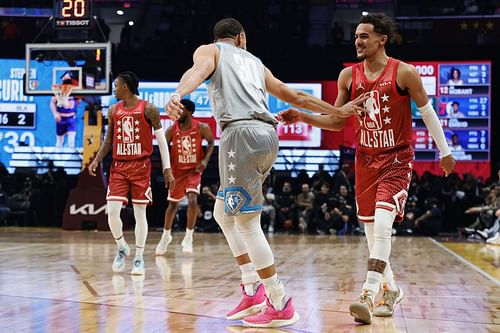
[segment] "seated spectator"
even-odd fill
[[[311,190],[308,183],[303,183],[301,187],[302,192],[297,195],[296,199],[298,218],[299,221],[298,226],[300,232],[305,232],[307,228],[308,223],[312,220],[314,200],[315,196]]]
[[[420,210],[417,206],[417,196],[410,196],[407,200],[405,207],[405,213],[402,222],[393,224],[395,225],[397,235],[405,235],[409,236],[414,234],[415,222],[416,218],[421,215]]]
[[[198,204],[199,209],[197,227],[197,231],[206,232],[217,232],[219,229],[218,225],[213,217],[213,210],[216,199],[216,195],[212,191],[209,186],[203,186],[199,197]]]
[[[276,216],[276,210],[273,204],[274,204],[275,197],[274,193],[269,192],[267,184],[263,184],[263,195],[264,199],[263,208],[261,216],[261,221],[262,227],[264,231],[270,233],[274,233],[274,229]]]
[[[312,186],[313,190],[318,191],[320,191],[320,188],[322,184],[326,182],[332,185],[333,179],[331,176],[328,172],[324,170],[324,164],[319,164],[318,167],[318,171],[314,174],[313,175],[311,179],[312,181]],[[302,185],[305,182],[301,182]]]
[[[428,236],[434,236],[438,235],[441,230],[442,226],[442,214],[441,210],[438,206],[438,202],[436,198],[432,197],[425,200],[424,204],[424,208],[426,209],[425,213],[419,217],[415,221],[415,229],[416,233],[421,235]]]
[[[495,213],[500,207],[500,185],[493,185],[484,201],[484,204],[468,208],[465,212],[465,214],[477,214],[477,216],[473,223],[463,230],[466,235],[469,236],[477,233],[477,230],[481,230],[488,229],[492,227],[494,223],[496,218]]]
[[[346,234],[348,226],[350,216],[342,211],[343,205],[341,201],[339,201],[338,197],[335,197],[327,203],[323,203],[321,207],[321,211],[315,219],[311,223],[310,229],[315,228],[319,234],[325,235],[326,234],[328,235],[333,233],[340,234]]]
[[[274,204],[277,212],[276,216],[275,229],[274,231],[293,231],[296,227],[296,208],[295,199],[292,190],[291,181],[284,181],[282,188],[282,192],[277,194],[275,200]]]

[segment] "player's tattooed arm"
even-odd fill
[[[384,261],[377,259],[370,258],[368,261],[368,271],[372,271],[377,272],[381,274],[385,274],[384,273],[387,263]]]
[[[206,167],[207,166],[214,149],[214,140],[212,132],[208,124],[204,123],[199,123],[200,129],[200,133],[203,138],[207,141],[207,146],[204,159],[198,162],[196,169],[198,172],[202,172]]]
[[[162,128],[162,125],[160,121],[160,114],[158,108],[150,103],[147,103],[145,110],[145,114],[144,112],[146,118],[150,123],[155,131]]]
[[[99,162],[109,153],[112,148],[113,141],[114,127],[113,117],[115,109],[115,105],[113,105],[109,108],[107,116],[108,122],[108,127],[106,135],[104,141],[98,151],[97,155],[88,167],[90,175],[95,176],[95,171],[97,168]]]

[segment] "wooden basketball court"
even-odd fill
[[[275,253],[279,273],[301,317],[299,322],[285,329],[251,329],[225,319],[225,313],[239,302],[239,271],[222,234],[195,234],[194,256],[183,255],[179,247],[183,234],[175,234],[166,257],[154,257],[154,249],[160,237],[160,232],[150,232],[145,254],[146,274],[144,280],[129,275],[132,258],[128,257],[126,273],[112,274],[111,265],[116,247],[109,232],[62,231],[57,229],[26,229],[0,228],[0,332],[276,332],[500,332],[500,246],[464,243],[440,243],[428,238],[394,237],[392,263],[406,297],[397,307],[394,318],[374,318],[372,325],[357,325],[347,312],[349,304],[357,296],[366,272],[367,248],[364,237],[274,235],[269,238]],[[133,232],[127,232],[125,236],[130,245],[134,243]]]

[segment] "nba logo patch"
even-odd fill
[[[122,137],[123,142],[128,143],[134,142],[134,122],[133,117],[127,116],[122,118]]]
[[[234,187],[232,188],[227,188],[224,192],[225,211],[232,213],[237,213],[250,202],[250,197],[242,188]]]
[[[367,92],[363,95],[368,97],[364,103],[364,105],[366,112],[361,116],[363,120],[365,129],[373,131],[378,130],[383,128],[380,103],[379,93],[376,89],[371,91]]]

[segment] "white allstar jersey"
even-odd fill
[[[219,49],[220,54],[217,66],[210,79],[204,83],[206,83],[213,113],[216,120],[222,129],[230,122],[244,120],[260,120],[275,126],[277,125],[277,121],[269,111],[267,103],[267,96],[266,92],[264,66],[260,59],[245,50],[227,43],[219,42],[215,44]]]

